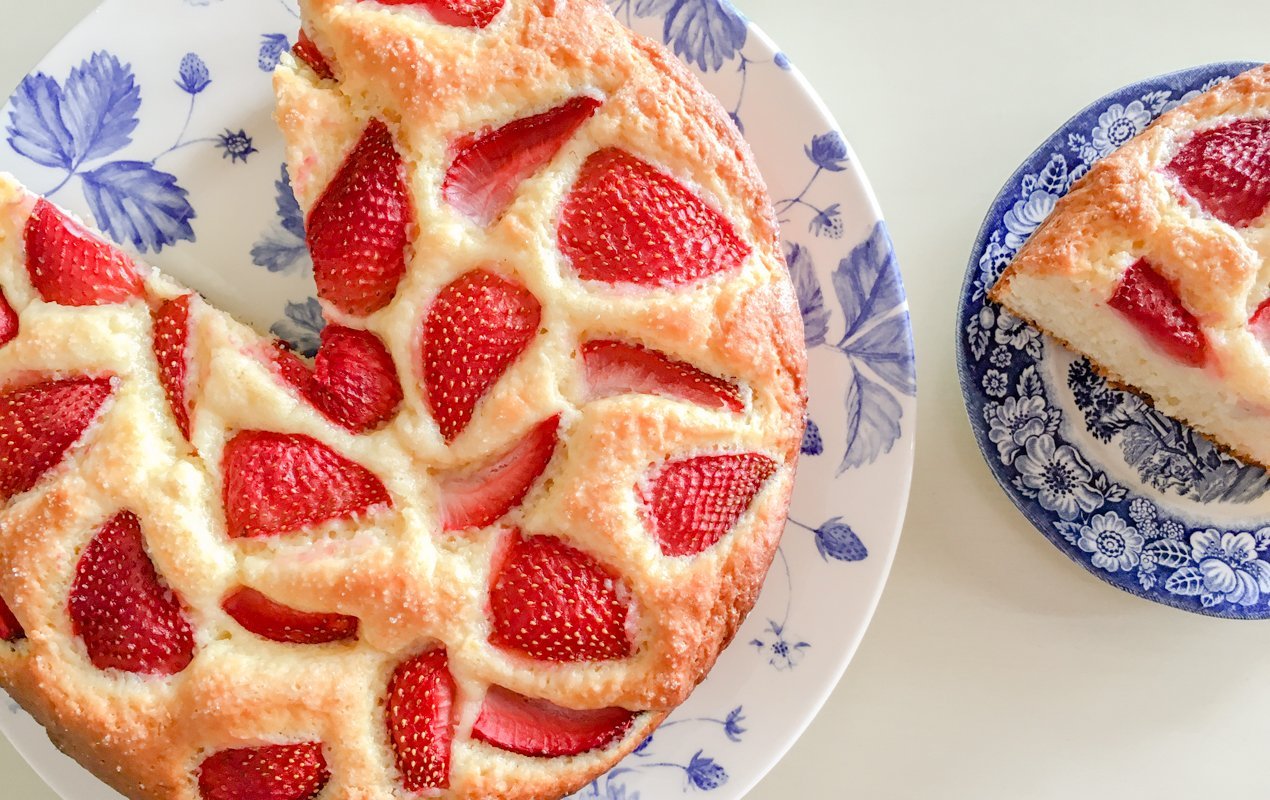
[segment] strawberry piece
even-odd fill
[[[493,684],[488,690],[472,732],[472,737],[504,750],[526,756],[549,757],[571,756],[608,746],[620,740],[630,728],[637,713],[620,708],[607,708],[595,710],[575,710],[556,705],[546,700],[526,697]]]
[[[186,440],[190,441],[190,407],[187,399],[189,362],[188,355],[189,319],[192,294],[187,294],[163,302],[153,313],[153,350],[158,366],[159,378],[178,428]]]
[[[712,546],[728,533],[745,512],[766,481],[777,469],[776,462],[761,454],[745,453],[701,456],[668,462],[655,472],[640,490],[649,523],[664,555],[671,556],[695,555]]]
[[[378,506],[391,506],[391,501],[381,481],[363,466],[337,453],[326,445],[308,436],[260,431],[245,431],[237,434],[226,444],[223,459],[223,494],[228,536],[249,537],[278,535],[332,520],[360,515]]]
[[[328,324],[321,333],[321,345],[312,371],[282,342],[275,342],[273,361],[281,376],[324,416],[354,433],[365,432],[388,420],[395,414],[403,395],[392,358],[384,344],[372,332]]]
[[[130,512],[122,510],[105,523],[96,533],[80,557],[71,589],[68,607],[73,633],[83,640],[92,663],[101,670],[116,669],[135,673],[169,675],[182,671],[192,659],[194,643],[191,628],[175,595],[162,584],[145,549],[139,519]]]
[[[372,120],[308,215],[306,229],[318,295],[346,314],[365,315],[380,309],[391,301],[405,269],[405,253],[412,213],[405,182],[405,169],[388,127],[379,119]]]
[[[1270,297],[1262,302],[1254,312],[1249,321],[1249,326],[1254,334],[1265,344],[1270,347]]]
[[[378,0],[383,5],[422,5],[438,21],[451,26],[484,28],[496,17],[505,4],[505,0]]]
[[[6,344],[17,336],[19,331],[19,319],[17,314],[5,297],[2,291],[0,291],[0,345]]]
[[[122,251],[88,230],[42,197],[37,201],[24,229],[27,269],[32,283],[45,301],[70,306],[87,306],[122,302],[143,293],[143,282],[133,263]]]
[[[359,621],[356,617],[332,613],[305,612],[277,603],[254,589],[241,587],[222,600],[222,608],[243,627],[255,634],[270,640],[296,644],[320,644],[350,639],[357,635]]]
[[[484,270],[477,270],[465,274],[442,289],[432,304],[425,321],[422,343],[422,376],[425,398],[446,442],[452,442],[471,420],[478,402],[525,349],[539,329],[540,307],[535,297],[519,284]]]
[[[619,579],[593,557],[551,536],[522,537],[515,533],[495,566],[490,590],[491,644],[538,659],[556,662],[594,661],[624,658],[631,654],[632,646],[627,624],[631,611]]]
[[[739,387],[733,383],[700,370],[688,363],[670,358],[665,354],[639,345],[607,340],[595,340],[585,344],[582,348],[590,399],[628,393],[642,393],[683,400],[717,410],[744,411],[744,405]]]
[[[546,112],[513,121],[495,130],[456,143],[453,159],[444,179],[442,191],[447,202],[482,226],[488,225],[500,216],[510,203],[520,183],[550,161],[573,134],[601,106],[601,100],[580,95]]]
[[[474,468],[440,479],[443,530],[449,531],[483,527],[492,523],[520,504],[533,484],[545,469],[553,454],[557,443],[560,417],[557,415],[535,426],[515,447]]]
[[[0,502],[33,488],[42,476],[58,464],[96,418],[106,400],[112,395],[114,388],[110,378],[77,377],[42,382],[0,394]]]
[[[270,745],[222,750],[206,758],[198,769],[198,783],[201,800],[310,800],[318,795],[331,778],[320,742],[305,742],[293,744]]]
[[[632,284],[644,287],[675,287],[738,268],[751,251],[726,219],[672,177],[624,151],[611,148],[593,153],[584,164],[577,180],[563,202],[557,237],[562,253],[581,278],[619,284]]]
[[[0,640],[12,642],[25,638],[25,631],[5,601],[0,597]]]
[[[438,649],[425,652],[399,665],[395,670],[389,683],[386,714],[387,725],[403,787],[410,792],[449,788],[451,744],[454,730],[454,706],[455,684],[449,672],[446,651]]]
[[[316,45],[309,37],[305,30],[301,28],[296,42],[292,48],[292,53],[295,58],[305,64],[321,79],[333,79],[334,75],[331,65]]]
[[[1185,307],[1168,280],[1153,269],[1145,259],[1140,259],[1127,269],[1108,303],[1137,327],[1142,334],[1179,362],[1194,367],[1202,366],[1207,362],[1208,343],[1198,321]]]
[[[1261,216],[1270,200],[1270,119],[1246,119],[1197,133],[1186,142],[1166,167],[1166,171],[1174,175],[1182,186],[1208,213],[1232,226],[1243,227]]]

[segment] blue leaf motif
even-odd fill
[[[300,239],[305,239],[305,230],[303,213],[294,194],[286,165],[282,164],[280,178],[275,182],[277,214],[284,229]]]
[[[873,462],[881,453],[889,452],[901,433],[899,422],[903,411],[894,396],[881,385],[871,382],[853,367],[853,380],[846,397],[847,448],[837,474]]]
[[[803,321],[806,346],[810,348],[824,343],[828,327],[829,312],[825,305],[822,290],[808,249],[799,244],[787,242],[785,248],[785,258],[798,299]]]
[[[817,548],[823,560],[832,559],[851,562],[861,561],[869,557],[867,548],[849,525],[843,522],[841,517],[834,517],[815,530],[815,540]]]
[[[1147,545],[1145,550],[1154,556],[1157,563],[1168,568],[1178,568],[1187,564],[1190,560],[1190,549],[1187,544],[1173,539],[1160,539]]]
[[[62,116],[74,144],[73,165],[109,155],[129,144],[131,134],[138,124],[137,114],[141,102],[140,93],[130,65],[121,63],[116,57],[100,50],[72,70],[65,84]]]
[[[1206,591],[1202,573],[1195,566],[1185,566],[1175,572],[1165,583],[1166,590],[1174,594],[1185,596],[1198,596]]]
[[[839,345],[843,348],[851,338],[869,324],[903,303],[904,294],[891,242],[884,223],[878,221],[867,240],[853,249],[840,263],[832,278],[833,284],[846,319],[846,331]]]
[[[74,142],[62,119],[61,107],[63,100],[62,90],[57,81],[42,73],[33,73],[22,80],[11,100],[10,122],[7,127],[8,143],[19,154],[43,166],[70,170],[74,160]]]
[[[175,176],[156,169],[150,162],[116,161],[82,174],[85,196],[93,215],[100,226],[117,242],[130,242],[141,251],[161,251],[163,247],[181,240],[194,240],[195,235],[189,221],[196,215],[187,198],[187,191],[177,184]]]
[[[746,43],[748,30],[744,18],[726,0],[640,0],[635,7],[638,16],[648,16],[666,10],[663,37],[666,44],[671,46],[675,53],[704,71],[717,71],[727,62],[733,59]]]
[[[862,360],[880,377],[897,391],[910,396],[916,393],[916,378],[913,349],[907,311],[883,321],[852,341],[845,349],[849,354]]]
[[[314,298],[308,298],[304,303],[287,302],[285,311],[286,319],[271,326],[271,333],[287,342],[295,351],[310,357],[316,355],[320,344],[320,333],[325,325],[319,301]]]

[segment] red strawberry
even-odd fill
[[[188,380],[188,347],[190,307],[193,295],[187,294],[163,302],[153,313],[153,349],[158,366],[159,377],[177,425],[186,440],[190,440],[190,408],[187,400]]]
[[[222,601],[222,608],[242,626],[253,633],[270,640],[297,644],[319,644],[350,639],[358,634],[358,618],[334,613],[304,612],[273,601],[258,591],[241,586]]]
[[[17,337],[19,330],[19,317],[2,292],[0,292],[0,346]]]
[[[440,478],[443,529],[449,531],[483,527],[494,522],[520,503],[546,467],[555,450],[560,417],[557,415],[539,424],[512,448],[473,469]]]
[[[1180,149],[1166,168],[1204,209],[1220,220],[1234,226],[1243,227],[1261,216],[1270,200],[1270,119],[1245,119],[1195,134]]]
[[[378,0],[382,5],[419,5],[425,7],[437,21],[454,26],[483,28],[489,24],[504,6],[506,0]]]
[[[391,355],[377,336],[367,331],[329,324],[321,333],[321,345],[312,371],[281,342],[275,343],[274,362],[285,381],[291,385],[324,416],[355,434],[372,429],[393,416],[403,397],[402,391]]]
[[[403,787],[409,792],[418,792],[428,789],[443,789],[449,786],[451,744],[454,728],[454,705],[455,685],[449,672],[446,651],[437,649],[425,652],[399,665],[395,670],[388,687],[386,717],[397,768],[401,775]]]
[[[308,215],[306,229],[319,296],[347,314],[366,315],[389,304],[405,271],[405,253],[412,213],[405,182],[405,169],[388,127],[380,119],[372,120]]]
[[[114,389],[111,378],[76,377],[42,382],[0,394],[0,501],[5,501],[33,487],[43,475],[57,465],[94,420]]]
[[[540,307],[535,297],[519,284],[484,270],[476,270],[465,274],[442,289],[426,315],[422,343],[422,375],[425,397],[446,442],[452,442],[470,422],[478,402],[525,349],[539,329]]]
[[[516,120],[490,132],[463,140],[455,146],[453,159],[444,179],[443,194],[447,202],[481,225],[488,225],[500,216],[510,203],[520,183],[550,161],[573,134],[601,106],[601,100],[580,95],[546,112]]]
[[[25,638],[25,631],[3,598],[0,598],[0,640],[12,642]]]
[[[637,713],[620,708],[607,708],[595,710],[575,710],[556,705],[546,700],[526,697],[492,684],[488,690],[472,732],[473,738],[511,752],[526,756],[549,757],[571,756],[608,746],[620,740],[630,728]]]
[[[763,455],[751,453],[691,457],[666,463],[652,475],[640,491],[650,525],[663,553],[668,556],[694,555],[712,546],[728,533],[745,512],[766,481],[777,469],[777,463]]]
[[[70,218],[47,200],[39,199],[24,229],[27,268],[32,283],[45,301],[71,306],[85,306],[122,302],[143,293],[143,282],[132,261],[118,249]]]
[[[305,64],[321,79],[334,79],[334,73],[329,63],[314,42],[310,39],[305,31],[301,28],[296,42],[292,49],[292,53],[295,58]]]
[[[100,669],[116,669],[137,673],[168,675],[182,671],[192,659],[194,643],[191,628],[174,593],[162,585],[145,548],[139,520],[132,512],[120,511],[99,529],[80,557],[71,589],[68,606],[73,632],[83,640],[92,663]]]
[[[522,537],[514,533],[494,570],[490,588],[491,644],[538,659],[557,662],[595,661],[624,658],[631,654],[632,646],[627,627],[630,608],[619,579],[591,556],[551,536]]]
[[[318,795],[329,781],[330,775],[320,742],[307,742],[295,744],[270,745],[222,750],[206,758],[197,770],[201,800],[310,800]]]
[[[624,151],[611,148],[593,153],[582,166],[580,175],[563,202],[557,240],[566,259],[583,279],[651,287],[672,287],[694,282],[715,274],[736,269],[750,253],[750,247],[740,240],[729,221],[672,177]]]
[[[1127,269],[1115,291],[1108,301],[1108,305],[1120,312],[1146,336],[1173,358],[1189,366],[1202,367],[1207,361],[1208,344],[1198,321],[1185,307],[1167,279],[1154,270],[1145,259],[1140,259]]]
[[[744,411],[744,405],[739,387],[735,384],[704,372],[686,362],[675,360],[664,354],[639,345],[607,340],[595,340],[587,343],[582,347],[590,398],[594,399],[618,394],[643,393],[684,400],[717,410]]]
[[[1270,298],[1260,304],[1251,317],[1249,321],[1249,326],[1254,334],[1264,343],[1267,343],[1270,347]]]
[[[279,535],[332,520],[360,515],[377,506],[391,506],[391,501],[381,481],[367,469],[339,454],[324,444],[308,436],[260,431],[245,431],[237,434],[226,444],[223,457],[223,494],[228,534],[231,538]]]

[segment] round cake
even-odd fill
[[[670,54],[621,28],[600,0],[308,0],[297,45],[276,71],[277,112],[327,325],[312,361],[248,329],[6,178],[0,187],[0,682],[61,748],[131,799],[278,800],[410,797],[556,799],[587,784],[639,744],[704,677],[753,604],[785,522],[806,405],[802,330],[769,199],[747,147],[723,110]]]

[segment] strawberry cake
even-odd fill
[[[1252,69],[1166,113],[1144,132],[1095,165],[1058,204],[993,287],[990,297],[1088,357],[1110,378],[1145,394],[1160,410],[1186,422],[1248,460],[1270,467],[1270,284],[1267,269],[1270,252],[1270,68]]]
[[[752,605],[783,527],[803,425],[805,356],[796,302],[778,247],[775,218],[748,149],[724,112],[662,48],[626,33],[599,0],[306,0],[298,45],[276,72],[278,112],[327,324],[312,362],[259,335],[134,259],[53,205],[0,178],[0,685],[44,724],[56,744],[130,799],[321,800],[422,797],[552,799],[582,787],[634,748],[703,678]]]

